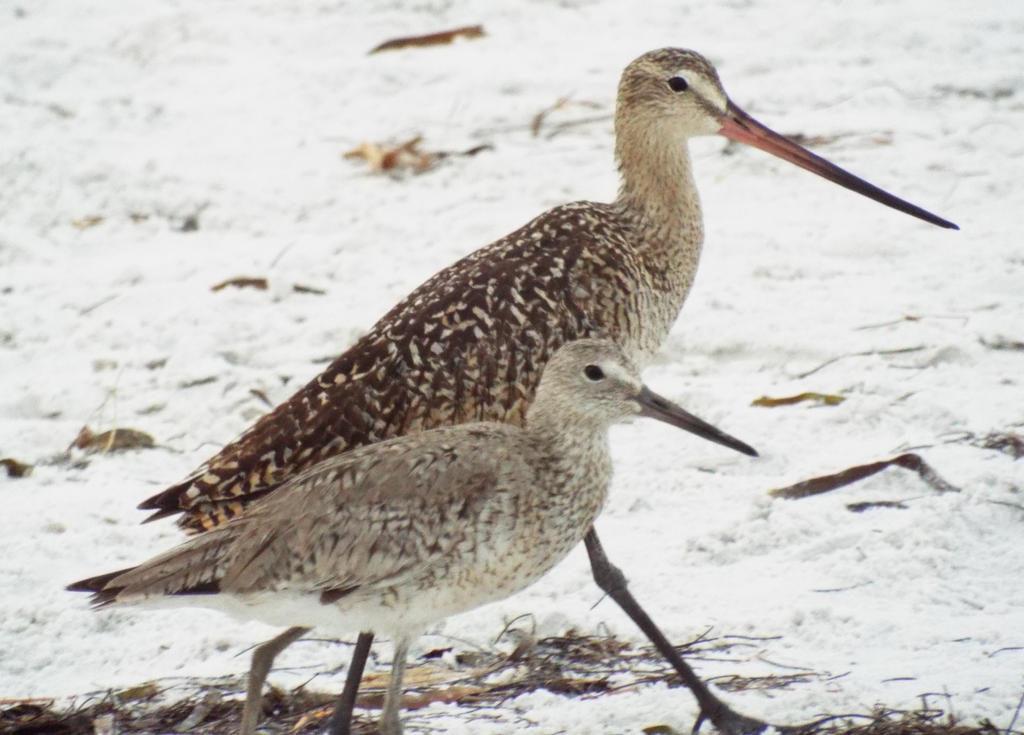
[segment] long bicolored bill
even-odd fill
[[[642,416],[659,420],[687,431],[707,440],[720,444],[750,456],[758,456],[757,451],[745,443],[720,430],[650,390],[646,385],[634,399],[640,404]]]
[[[720,120],[722,126],[719,133],[732,140],[758,148],[812,172],[824,178],[890,207],[944,228],[959,229],[957,225],[893,195],[844,170],[758,122],[729,100],[726,113]]]

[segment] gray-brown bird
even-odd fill
[[[434,621],[516,593],[549,571],[581,540],[604,505],[613,472],[606,431],[611,423],[636,416],[650,416],[752,456],[754,450],[645,388],[634,365],[616,344],[606,340],[578,340],[562,346],[547,364],[523,428],[508,423],[476,422],[397,437],[328,459],[290,480],[282,491],[253,504],[246,513],[139,566],[74,583],[68,589],[93,592],[96,606],[124,603],[186,604],[207,607],[277,625],[326,628],[338,632],[384,632],[393,635],[395,655],[379,731],[384,735],[398,735],[402,677],[410,642]],[[260,710],[259,688],[246,700],[241,735],[253,735]],[[363,663],[365,658],[350,668],[350,690],[344,696],[354,699]]]
[[[449,266],[421,285],[311,382],[233,441],[186,479],[140,504],[154,512],[150,519],[180,514],[179,525],[193,532],[210,529],[239,514],[252,500],[279,490],[290,479],[316,463],[359,446],[432,427],[483,420],[521,424],[545,363],[562,343],[582,337],[608,337],[642,368],[659,348],[682,307],[695,274],[703,240],[702,217],[687,146],[689,137],[718,134],[762,149],[879,202],[944,228],[957,226],[869,184],[761,125],[729,100],[711,63],[692,51],[671,48],[648,52],[627,65],[620,80],[615,118],[616,155],[621,175],[619,195],[612,203],[576,202],[552,208],[516,231]],[[623,575],[606,558],[593,528],[585,538],[597,582],[637,623],[696,695],[702,715],[725,732],[754,732],[764,725],[733,712],[697,677],[628,592]],[[278,652],[302,633],[297,629],[265,645]]]

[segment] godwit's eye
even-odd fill
[[[682,92],[688,90],[688,82],[682,77],[677,76],[670,78],[667,82],[669,87],[676,92]]]
[[[586,366],[584,369],[584,373],[587,378],[593,382],[597,382],[604,379],[605,375],[603,371],[599,366],[591,364]]]

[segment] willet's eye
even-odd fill
[[[586,366],[584,369],[584,375],[590,380],[596,382],[604,379],[605,375],[603,371],[599,366],[591,364]]]
[[[682,92],[688,90],[688,82],[682,77],[677,76],[670,78],[667,82],[669,87],[676,92]]]

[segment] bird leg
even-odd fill
[[[385,696],[383,709],[380,720],[380,735],[401,735],[402,727],[399,717],[401,707],[403,691],[402,684],[406,667],[408,651],[411,641],[409,635],[403,635],[396,640],[390,680]]]
[[[339,697],[327,726],[327,732],[331,735],[350,735],[352,715],[359,686],[374,636],[372,632],[361,632],[358,637],[349,666],[343,691]]]
[[[603,549],[595,530],[591,526],[584,539],[590,560],[594,579],[598,586],[614,600],[638,626],[661,654],[672,666],[697,699],[700,711],[692,733],[697,732],[705,719],[709,719],[722,734],[729,735],[753,735],[764,731],[769,724],[736,713],[715,695],[684,660],[628,590],[626,578],[619,569],[610,562]],[[786,727],[777,729],[787,731]]]
[[[262,709],[262,689],[274,660],[279,653],[307,632],[310,628],[300,627],[292,627],[271,640],[258,646],[253,653],[240,731],[240,735],[254,735]]]

